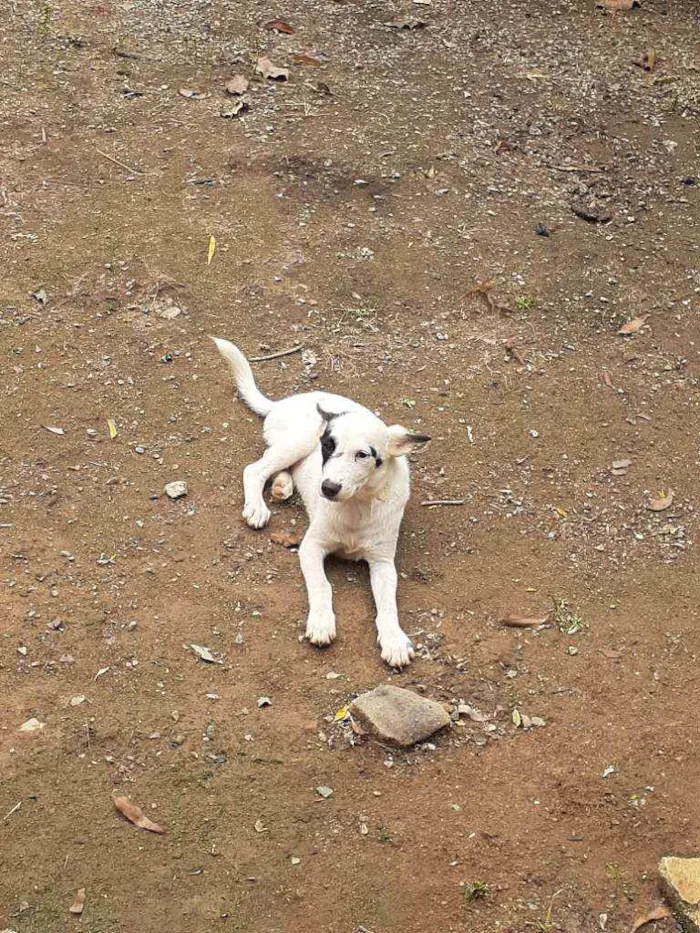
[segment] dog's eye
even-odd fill
[[[356,458],[360,460],[364,460],[368,459],[370,455],[367,452],[363,451],[358,451],[356,455]]]

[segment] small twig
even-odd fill
[[[302,345],[297,345],[293,347],[282,351],[259,357],[249,357],[249,362],[258,362],[267,361],[291,355],[304,349]]]
[[[604,168],[580,166],[565,166],[549,165],[548,167],[554,170],[564,172],[591,173],[601,173],[606,172]]]
[[[464,505],[466,501],[464,498],[460,500],[428,500],[420,502],[421,506],[460,506]]]
[[[0,529],[8,529],[14,527],[14,523],[4,523],[0,524]]]
[[[20,809],[22,802],[23,801],[20,801],[14,805],[6,815],[3,820],[3,822],[7,820],[13,813]]]
[[[102,156],[117,165],[125,169],[134,174],[143,176],[145,173],[135,169],[124,163],[112,156],[98,149],[94,150]]]

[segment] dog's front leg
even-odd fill
[[[302,542],[299,550],[300,562],[308,593],[309,611],[305,636],[314,645],[328,645],[334,640],[336,633],[335,617],[332,605],[332,589],[325,574],[324,561],[329,552],[317,539],[313,538],[307,533]]]
[[[377,612],[376,623],[379,644],[381,648],[381,658],[392,667],[400,668],[408,665],[415,654],[411,641],[401,628],[399,623],[396,597],[397,587],[397,574],[394,561],[390,559],[369,560],[371,585]]]

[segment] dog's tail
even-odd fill
[[[249,407],[260,416],[264,417],[273,409],[274,402],[262,394],[256,385],[250,364],[243,354],[237,347],[227,340],[218,338],[212,338],[218,350],[227,363],[236,383],[240,396]]]

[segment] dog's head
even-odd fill
[[[370,413],[362,410],[330,415],[318,405],[318,410],[322,420],[321,450],[323,462],[320,493],[330,501],[346,501],[364,490],[368,492],[381,488],[390,460],[421,449],[431,440],[428,436],[415,434],[400,425],[386,426],[381,420]]]

